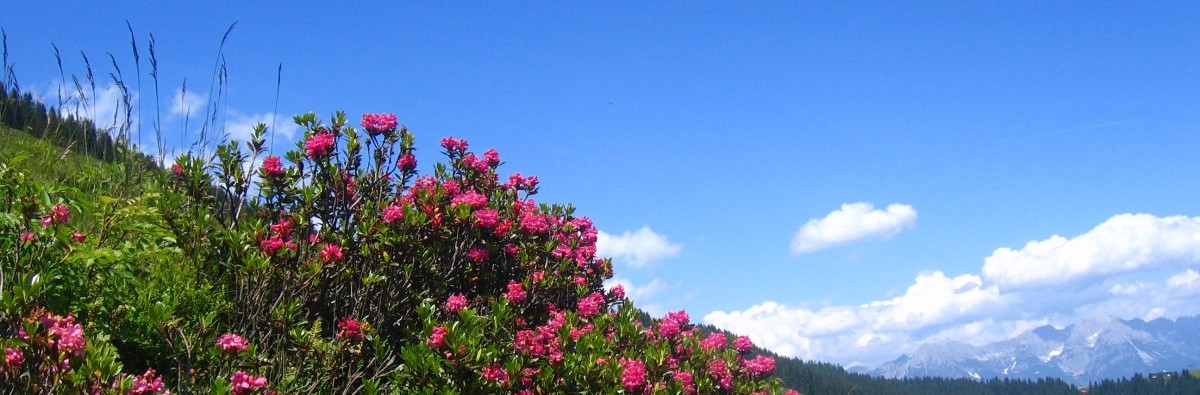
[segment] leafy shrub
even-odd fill
[[[15,333],[46,306],[96,320],[97,341],[87,342],[85,350],[117,350],[139,375],[117,374],[116,355],[85,361],[108,366],[75,382],[42,368],[58,359],[43,357],[5,377],[5,389],[45,389],[63,382],[76,389],[89,388],[163,390],[165,381],[181,392],[282,393],[780,393],[772,358],[750,358],[748,339],[731,342],[722,335],[701,336],[684,312],[674,312],[644,328],[620,286],[606,291],[602,282],[612,276],[612,260],[595,257],[597,229],[569,205],[536,204],[537,177],[501,173],[497,151],[472,152],[467,141],[448,137],[440,142],[446,162],[435,164],[433,174],[418,175],[413,135],[389,114],[364,114],[361,130],[349,125],[340,111],[326,125],[312,113],[294,117],[305,130],[304,140],[282,158],[264,154],[264,125],[258,125],[244,150],[235,140],[219,146],[211,156],[181,155],[164,176],[162,186],[110,213],[131,219],[104,229],[123,240],[73,246],[68,231],[55,229],[54,208],[48,212],[54,242],[20,244],[44,206],[16,199],[1,206],[13,225],[0,228],[0,243],[28,248],[2,263],[9,283],[41,284],[28,278],[53,278],[50,289],[71,289],[71,284],[88,284],[90,290],[72,293],[14,289],[3,294],[7,342],[30,358],[52,348],[22,341]],[[153,265],[131,265],[133,257]]]

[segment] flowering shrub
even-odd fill
[[[364,114],[361,135],[339,112],[326,125],[311,114],[294,117],[306,132],[294,150],[280,157],[265,154],[264,125],[256,127],[244,153],[236,141],[218,146],[211,162],[191,154],[179,157],[165,176],[168,187],[148,198],[163,208],[148,214],[165,235],[153,241],[170,249],[173,264],[192,270],[172,273],[181,284],[206,284],[209,310],[194,310],[178,302],[137,328],[142,340],[113,339],[127,349],[166,348],[172,352],[136,360],[140,375],[118,374],[120,369],[75,384],[131,393],[208,392],[241,394],[338,392],[461,393],[781,393],[770,358],[749,356],[750,341],[741,337],[731,343],[721,334],[703,336],[681,310],[644,327],[621,286],[606,290],[602,282],[612,276],[612,261],[596,257],[597,228],[570,206],[536,203],[539,178],[516,173],[502,176],[500,154],[490,149],[476,155],[466,140],[449,137],[440,140],[445,162],[433,165],[431,174],[418,174],[413,135],[390,114]],[[86,341],[87,328],[73,317],[43,313],[32,330],[46,341],[6,347],[5,372],[62,372],[88,350],[108,344]],[[46,227],[11,226],[12,243],[50,251],[71,251],[68,207],[54,205],[39,219]],[[264,156],[260,168],[244,167]],[[33,306],[32,299],[13,306]],[[93,242],[79,236],[76,244]]]

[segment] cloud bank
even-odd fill
[[[891,204],[883,210],[875,209],[871,203],[859,202],[843,204],[840,209],[832,212],[822,218],[809,220],[795,233],[790,246],[793,255],[800,255],[870,239],[887,239],[916,225],[917,213],[909,204]]]
[[[978,345],[1005,339],[1044,324],[1063,326],[1096,316],[1151,319],[1200,314],[1200,304],[1193,303],[1200,294],[1200,217],[1160,217],[1144,214],[1115,215],[1086,233],[1070,238],[1055,235],[1043,240],[1031,241],[1020,249],[1000,248],[984,259],[980,273],[949,276],[939,271],[918,274],[911,285],[899,296],[855,306],[804,307],[767,301],[740,311],[714,311],[703,318],[704,322],[751,337],[756,343],[781,354],[854,366],[858,364],[874,365],[913,351],[922,343],[955,340]]]

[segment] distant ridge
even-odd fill
[[[1060,329],[1049,325],[1036,328],[1010,339],[982,346],[975,346],[959,342],[924,344],[911,355],[902,355],[873,369],[860,367],[852,371],[890,378],[932,377],[986,379],[998,377],[1017,379],[1057,378],[1080,386],[1106,379],[1113,379],[1151,372],[1173,371],[1200,366],[1200,317],[1192,316],[1171,320],[1159,318],[1148,322],[1140,319],[1124,320],[1110,317],[1096,318]]]

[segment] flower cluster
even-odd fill
[[[398,123],[395,114],[364,114],[362,117],[362,125],[372,136],[395,130]]]
[[[233,333],[226,333],[217,338],[216,345],[225,353],[230,354],[235,354],[239,352],[244,351],[248,348],[248,342],[242,337]]]
[[[230,377],[230,392],[235,395],[253,394],[261,390],[267,390],[267,378],[260,376],[255,376],[244,371],[239,370]]]
[[[361,341],[363,338],[362,327],[360,322],[351,317],[344,317],[339,319],[337,324],[338,330],[337,337],[344,340]]]
[[[137,376],[133,376],[131,388],[125,395],[148,395],[155,394],[170,395],[170,391],[167,390],[165,385],[161,376],[158,376],[154,369],[152,368],[147,370],[144,374]]]
[[[315,160],[324,158],[331,153],[336,144],[334,133],[326,131],[320,131],[315,133],[305,141],[305,147],[306,155],[310,158]]]
[[[285,172],[280,159],[278,156],[269,155],[263,160],[262,169],[262,173],[264,177],[271,178],[281,177]]]

